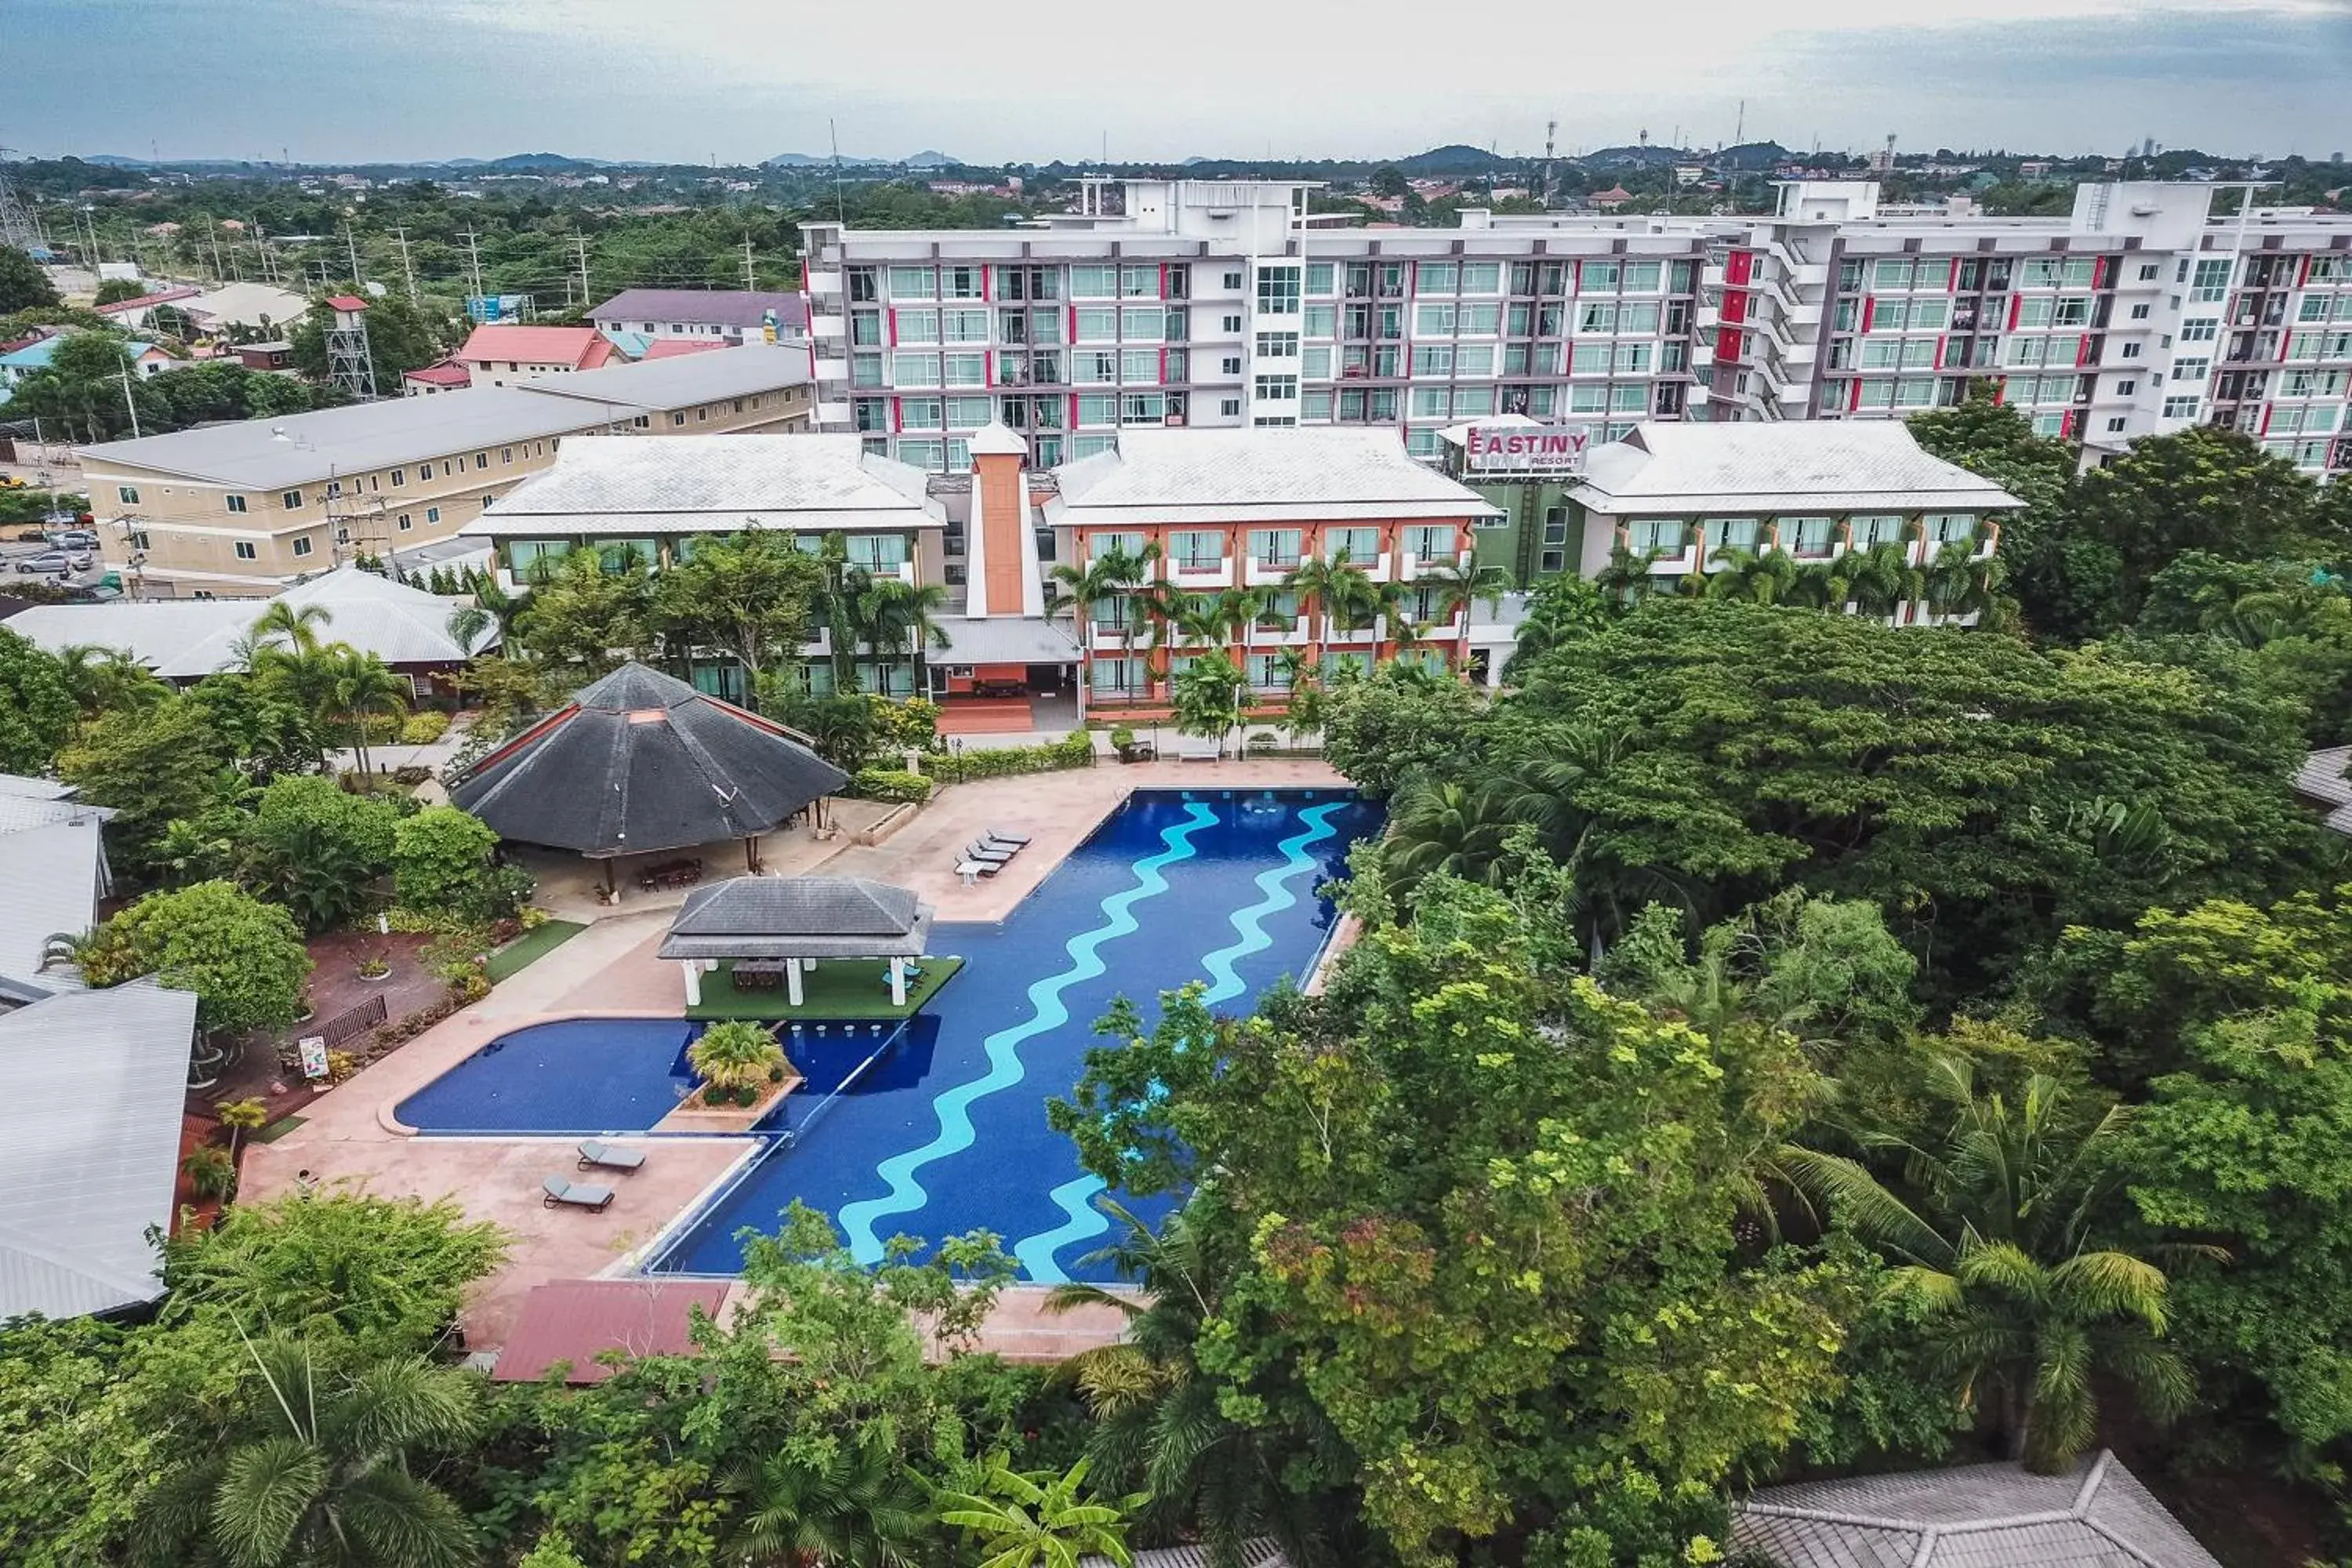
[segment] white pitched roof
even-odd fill
[[[237,281],[211,289],[179,304],[193,315],[214,321],[257,326],[266,319],[272,327],[289,328],[306,313],[308,303],[303,296],[266,283]]]
[[[247,636],[268,600],[187,600],[35,606],[10,619],[9,627],[51,653],[77,644],[127,650],[164,679],[194,680],[235,664],[234,644]],[[291,605],[324,605],[331,618],[318,630],[322,642],[342,642],[393,665],[458,663],[499,640],[496,627],[486,628],[469,651],[451,638],[445,626],[453,608],[468,601],[438,596],[348,565],[287,590],[280,597]]]
[[[29,1312],[65,1318],[153,1300],[163,1290],[148,1229],[169,1226],[196,1001],[194,994],[138,983],[102,991],[58,990],[28,1004],[0,1010],[0,1104],[8,1108],[0,1137],[0,1319]]]
[[[803,531],[930,528],[944,525],[945,509],[928,496],[924,471],[865,451],[857,435],[797,433],[667,436],[658,439],[584,435],[566,441],[551,468],[518,485],[460,531],[465,536],[629,535],[732,532],[750,525]]]
[[[1059,497],[1045,503],[1046,521],[1059,526],[1116,526],[1161,522],[1265,522],[1405,519],[1457,520],[1497,513],[1479,494],[1412,459],[1393,430],[1303,426],[1224,429],[1130,428],[1120,432],[1118,447],[1057,468]]]
[[[95,923],[98,905],[110,882],[102,839],[102,824],[112,812],[67,798],[42,798],[33,794],[0,789],[0,973],[29,979],[37,973],[48,942],[57,936],[79,936]]]
[[[1570,494],[1590,509],[1616,516],[1712,512],[1743,513],[2008,510],[2024,505],[1990,480],[1924,452],[1900,422],[1825,420],[1769,423],[1643,423],[1626,439],[1591,449],[1581,485]]]

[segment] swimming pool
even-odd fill
[[[877,1262],[894,1234],[936,1238],[981,1227],[1000,1234],[1031,1281],[1102,1277],[1079,1260],[1099,1245],[1108,1222],[1090,1203],[1102,1185],[1080,1170],[1069,1142],[1046,1124],[1044,1105],[1076,1082],[1098,1018],[1123,994],[1155,1015],[1159,994],[1200,980],[1219,1009],[1243,1013],[1279,977],[1308,969],[1335,917],[1316,886],[1342,874],[1348,847],[1378,827],[1381,808],[1345,790],[1202,790],[1138,791],[1001,923],[935,925],[933,949],[968,960],[922,1015],[877,1038],[867,1025],[784,1031],[785,1047],[812,1082],[786,1101],[782,1124],[762,1128],[768,1144],[741,1177],[675,1230],[651,1267],[656,1271],[726,1275],[740,1269],[741,1228],[769,1229],[794,1197],[831,1215],[858,1258]],[[682,1048],[699,1026],[664,1020],[591,1020],[592,1031],[549,1024],[551,1040],[526,1029],[494,1044],[396,1108],[400,1120],[428,1131],[621,1131],[655,1104],[667,1110],[685,1086]],[[590,1106],[621,1121],[584,1125]],[[453,1126],[502,1119],[506,1128]]]

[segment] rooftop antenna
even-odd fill
[[[836,197],[836,208],[837,221],[845,228],[845,199],[843,189],[841,159],[838,148],[837,128],[835,121],[829,117],[828,127],[834,170],[834,181]]]
[[[1744,123],[1745,103],[1744,98],[1738,100],[1738,114],[1735,132],[1734,145],[1744,145]]]
[[[40,229],[30,210],[18,196],[8,178],[5,159],[15,150],[0,147],[0,244],[28,251],[43,244]]]

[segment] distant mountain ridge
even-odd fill
[[[902,159],[843,155],[837,161],[845,167],[902,167],[925,169],[961,166],[961,161],[933,150],[924,150]],[[760,167],[799,168],[830,165],[836,161],[831,154],[810,154],[799,153],[782,153],[763,160]]]

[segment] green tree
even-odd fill
[[[273,1335],[247,1346],[255,1387],[211,1448],[199,1451],[152,1500],[136,1536],[137,1558],[160,1564],[185,1563],[201,1550],[233,1568],[304,1568],[366,1564],[373,1568],[459,1568],[475,1561],[474,1531],[455,1500],[413,1471],[425,1457],[469,1440],[478,1426],[472,1382],[465,1373],[415,1359],[382,1359],[346,1369],[321,1364],[316,1348],[298,1339]]]
[[[24,249],[0,245],[0,316],[59,304],[59,298],[47,274]]]
[[[2079,456],[2071,443],[2037,435],[2022,407],[1997,401],[1991,383],[1971,383],[1968,397],[1958,407],[1936,410],[1906,419],[1906,427],[1924,450],[1992,480],[2026,505],[1999,520],[1999,555],[2016,584],[2026,624],[2040,635],[2077,641],[2115,620],[2116,561],[2111,548],[2074,527],[2068,510]]]
[[[772,1070],[786,1066],[785,1055],[772,1033],[756,1023],[741,1020],[728,1020],[710,1025],[688,1050],[688,1064],[710,1089],[727,1091],[760,1089],[765,1087]]]
[[[1503,669],[1506,679],[1515,679],[1527,665],[1553,648],[1598,631],[1609,618],[1612,607],[1594,584],[1576,574],[1563,574],[1539,581],[1529,593],[1526,617],[1521,621],[1513,650]]]
[[[949,647],[949,635],[938,618],[945,612],[948,602],[947,589],[939,584],[910,584],[894,576],[874,580],[857,600],[857,617],[864,639],[872,649],[878,667],[886,666],[902,655],[910,662],[911,686],[920,689],[920,672],[928,649]]]
[[[727,651],[751,674],[782,667],[811,637],[812,605],[823,575],[816,559],[795,547],[793,536],[753,526],[736,535],[698,540],[689,559],[674,563],[659,576],[651,595],[651,616],[666,640],[682,648],[707,647]]]
[[[593,680],[634,657],[658,656],[657,639],[649,622],[653,591],[652,579],[642,563],[622,562],[618,570],[609,572],[597,551],[583,549],[571,552],[543,580],[536,582],[515,626],[524,648],[537,658],[565,668],[560,679],[573,686]]]
[[[1979,1091],[1970,1065],[1947,1058],[1937,1068],[1950,1119],[1931,1144],[1915,1143],[1887,1131],[1864,1130],[1861,1141],[1903,1171],[1892,1184],[1857,1159],[1796,1148],[1786,1152],[1785,1166],[1835,1220],[1885,1252],[1895,1266],[1888,1283],[1923,1308],[1929,1360],[1950,1379],[1957,1398],[1986,1411],[2011,1455],[2047,1473],[2061,1471],[2093,1440],[2097,1420],[2096,1377],[2112,1376],[2135,1391],[2147,1414],[2167,1420],[2186,1411],[2195,1387],[2187,1363],[2166,1343],[2168,1279],[2156,1262],[2116,1240],[2110,1202],[2116,1191],[2115,1147],[2127,1119],[2119,1106],[2091,1121],[2077,1115],[2059,1083],[2035,1076],[2017,1099]]]
[[[1240,670],[1223,651],[1195,657],[1175,678],[1171,685],[1174,723],[1181,733],[1215,740],[1221,745],[1240,722],[1242,707],[1248,694],[1247,682]]]
[[[145,285],[138,279],[110,279],[100,281],[95,294],[94,304],[101,306],[142,297],[145,292]]]
[[[362,654],[340,643],[332,649],[333,691],[335,706],[350,726],[361,773],[370,776],[374,773],[367,730],[372,721],[380,716],[396,716],[404,711],[411,693],[407,681],[394,674],[376,654]]]
[[[788,1568],[900,1568],[914,1562],[932,1519],[927,1499],[901,1458],[878,1442],[836,1447],[818,1458],[783,1451],[737,1467],[720,1484],[737,1499],[741,1516],[731,1539],[745,1563]]]
[[[45,772],[72,732],[77,710],[76,702],[58,660],[21,637],[0,626],[0,771],[34,775]]]
[[[106,988],[152,974],[167,986],[193,992],[198,997],[197,1026],[205,1034],[236,1033],[286,1026],[299,1015],[303,984],[312,967],[292,918],[282,909],[262,902],[227,882],[211,881],[148,895],[100,925],[82,943],[77,956],[90,984]]]
[[[1062,1475],[1021,1473],[996,1458],[979,1475],[974,1489],[945,1492],[940,1499],[940,1521],[976,1537],[984,1557],[982,1568],[1076,1568],[1083,1556],[1102,1557],[1121,1568],[1129,1568],[1133,1560],[1126,1545],[1126,1516],[1145,1500],[1140,1495],[1105,1502],[1083,1491],[1089,1462],[1082,1458]]]
[[[1383,666],[1368,678],[1333,682],[1324,702],[1323,727],[1326,757],[1359,787],[1378,796],[1391,794],[1417,770],[1451,773],[1470,763],[1465,749],[1476,743],[1476,721],[1484,699],[1459,682],[1420,683],[1396,674],[1394,666]]]
[[[312,774],[278,778],[261,791],[241,837],[244,874],[247,883],[289,908],[306,931],[315,934],[346,923],[367,908],[371,886],[391,869],[399,810],[389,798],[347,794],[333,781]]]
[[[60,650],[56,658],[79,709],[86,717],[118,709],[147,708],[170,695],[172,689],[159,679],[127,649],[107,649],[89,645],[73,645]]]
[[[479,819],[456,806],[430,806],[399,821],[395,827],[391,859],[396,894],[403,907],[425,912],[484,911],[491,918],[512,911],[494,907],[502,900],[512,903],[511,895],[494,886],[492,858],[499,841],[497,834]]]
[[[155,851],[169,823],[175,818],[199,819],[215,805],[232,803],[243,791],[224,738],[208,721],[206,708],[185,696],[175,696],[147,708],[110,710],[88,724],[57,757],[60,776],[79,787],[82,799],[117,810],[108,832],[110,856],[117,868],[142,877],[158,871]]]
[[[1769,1464],[1804,1413],[1833,1393],[1841,1323],[1861,1305],[1849,1271],[1740,1258],[1737,1237],[1748,1162],[1794,1128],[1777,1107],[1806,1103],[1811,1074],[1793,1041],[1758,1034],[1719,1045],[1572,974],[1575,946],[1538,900],[1432,878],[1412,925],[1374,925],[1338,963],[1319,997],[1276,994],[1250,1021],[1218,1020],[1190,993],[1170,999],[1149,1034],[1133,1008],[1115,1012],[1073,1098],[1048,1110],[1092,1172],[1139,1194],[1193,1185],[1185,1218],[1240,1261],[1194,1342],[1221,1409],[1274,1447],[1285,1487],[1327,1508],[1341,1500],[1406,1563],[1457,1561],[1492,1550],[1533,1562],[1703,1561],[1724,1526],[1718,1489],[1736,1466]]]
[[[2303,542],[2311,525],[2315,488],[2286,459],[2268,453],[2246,435],[2199,425],[2172,435],[2137,440],[2125,456],[2082,477],[2074,506],[2072,526],[2114,552],[2117,567],[2116,619],[2126,621],[2137,616],[2152,580],[2185,551],[2202,551],[2227,558],[2249,560],[2287,552]]]

